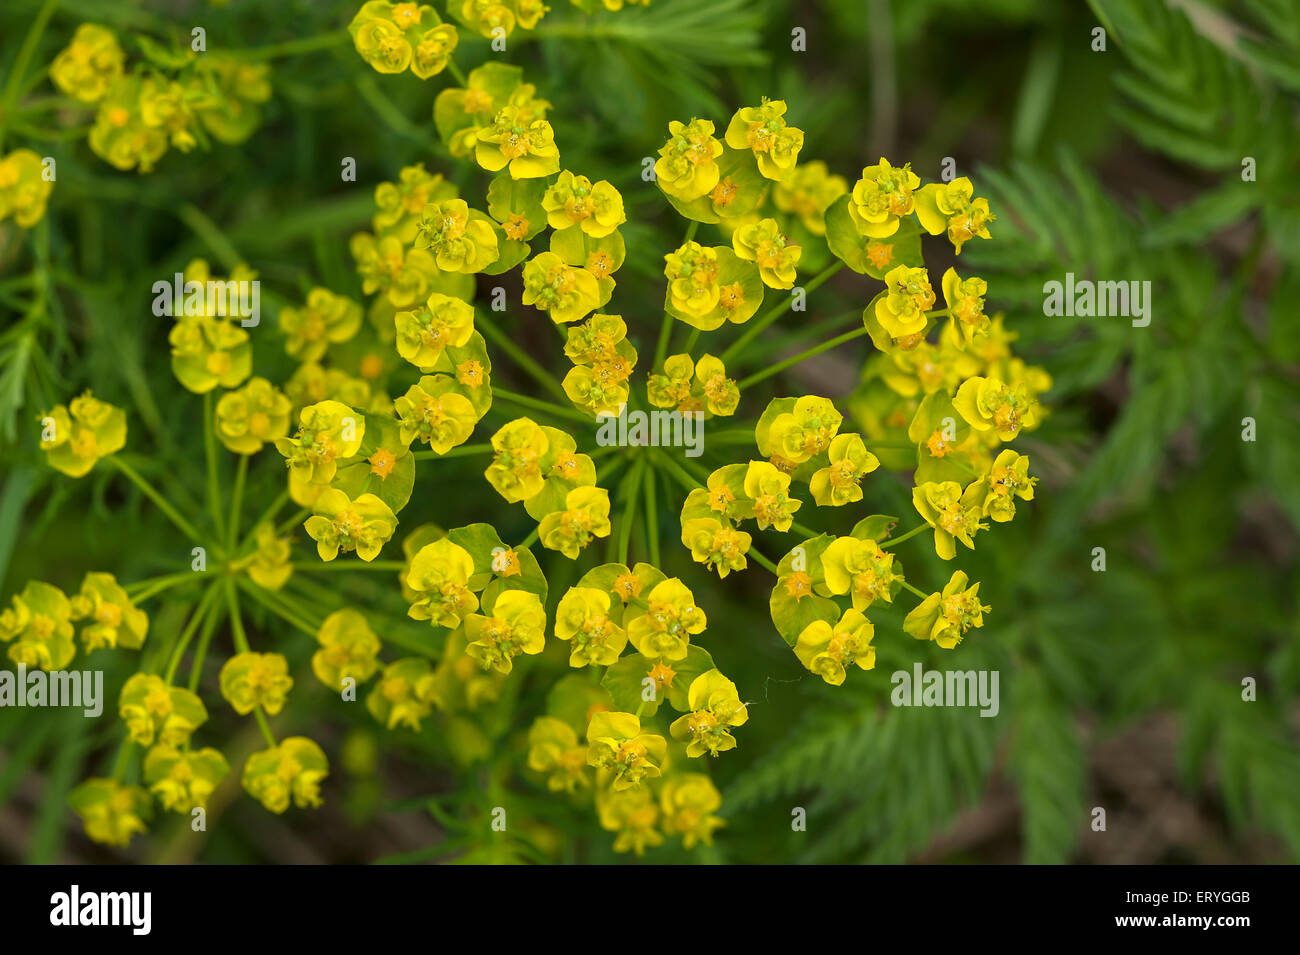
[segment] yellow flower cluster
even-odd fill
[[[250,137],[260,123],[259,105],[268,99],[271,91],[266,64],[250,62],[219,52],[196,52],[188,47],[157,56],[129,68],[116,34],[106,26],[87,23],[80,25],[68,46],[59,52],[49,68],[50,79],[63,93],[97,110],[89,131],[89,144],[95,154],[118,169],[150,172],[170,146],[187,153],[197,145],[209,146],[209,138],[228,144],[239,144]],[[164,60],[173,76],[169,77],[159,66]]]

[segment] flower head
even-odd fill
[[[740,701],[735,684],[715,668],[695,677],[688,691],[688,704],[691,712],[674,721],[669,730],[673,737],[687,742],[687,757],[698,757],[706,753],[715,756],[736,746],[736,741],[729,729],[745,724],[748,718],[747,705]]]

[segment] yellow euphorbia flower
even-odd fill
[[[445,537],[421,548],[413,558],[404,582],[417,595],[407,614],[414,619],[431,621],[432,625],[455,629],[463,619],[478,608],[478,600],[468,587],[468,582],[474,571],[473,559],[468,551]]]
[[[77,29],[69,45],[56,56],[50,67],[50,79],[66,94],[84,103],[93,103],[103,98],[111,86],[122,76],[125,56],[114,34],[109,28],[84,22]]]
[[[58,587],[39,581],[28,581],[21,593],[13,596],[11,606],[0,614],[0,641],[10,643],[8,655],[13,662],[48,671],[64,669],[76,654],[71,620],[72,604]]]
[[[423,80],[444,71],[459,41],[459,33],[453,25],[444,23],[426,29],[419,37],[410,66],[412,73]]]
[[[678,578],[669,578],[654,586],[646,597],[647,610],[626,622],[629,640],[646,659],[674,661],[684,659],[688,652],[691,635],[703,632],[707,625],[707,618],[703,610],[697,606],[692,592]]]
[[[987,529],[988,525],[980,522],[982,511],[978,482],[973,482],[964,492],[959,484],[950,481],[941,483],[927,482],[913,488],[913,503],[919,513],[934,529],[936,552],[941,559],[950,560],[955,556],[955,538],[973,550],[973,535],[980,530]]]
[[[402,168],[396,182],[385,182],[376,187],[374,196],[376,211],[371,223],[377,237],[394,236],[404,243],[413,243],[425,208],[428,204],[456,196],[456,187],[440,174],[427,172],[421,163]]]
[[[963,571],[955,571],[942,592],[931,594],[909,613],[902,628],[918,640],[932,640],[944,649],[952,649],[960,642],[969,629],[982,627],[983,615],[992,609],[981,604],[978,598],[979,583],[968,586],[968,576]]]
[[[817,470],[810,479],[810,490],[817,506],[842,506],[862,499],[861,480],[864,475],[877,469],[880,463],[874,454],[868,451],[859,434],[840,434],[832,441],[828,450],[830,466]]]
[[[911,171],[909,162],[900,168],[891,166],[888,160],[882,156],[878,165],[863,168],[861,179],[853,186],[848,210],[861,235],[877,238],[885,238],[897,232],[901,216],[909,215],[914,209],[914,192],[920,185],[920,179]]]
[[[915,210],[919,221],[929,234],[938,235],[946,230],[957,254],[960,254],[963,244],[973,237],[991,238],[986,224],[997,219],[990,211],[986,198],[973,198],[973,186],[968,177],[959,177],[948,183],[934,183],[921,188],[915,195]]]
[[[514,658],[521,654],[536,655],[542,651],[545,640],[546,612],[538,596],[531,592],[520,590],[506,590],[499,595],[492,607],[491,616],[476,614],[466,618],[465,625],[467,644],[466,653],[486,670],[491,669],[504,674],[511,673]]]
[[[303,481],[316,484],[326,484],[333,480],[340,460],[355,456],[360,449],[365,431],[365,419],[342,402],[326,400],[304,407],[299,414],[299,427],[294,436],[276,439],[275,444],[277,449],[287,460],[292,475]]]
[[[151,805],[148,793],[140,786],[124,785],[113,779],[91,778],[77,786],[68,796],[69,806],[81,817],[87,837],[100,844],[125,847],[135,833],[146,832],[145,820],[151,816]]]
[[[430,662],[422,658],[403,658],[388,665],[367,699],[367,710],[389,730],[404,725],[418,733],[421,721],[429,715],[435,700],[434,686],[435,676]]]
[[[527,500],[541,491],[545,483],[545,475],[541,473],[540,462],[550,449],[550,441],[543,429],[527,417],[513,420],[500,428],[492,437],[491,444],[495,450],[494,459],[484,473],[488,481],[506,501],[514,503]]]
[[[196,124],[196,115],[186,95],[186,88],[179,83],[151,76],[143,82],[140,92],[140,115],[146,126],[165,131],[171,144],[184,152],[189,152],[198,143],[194,131]]]
[[[499,245],[496,233],[489,218],[478,210],[471,210],[463,199],[449,198],[426,205],[414,243],[416,249],[427,249],[434,258],[437,268],[443,271],[471,274],[478,273],[495,262],[499,255]]]
[[[982,432],[993,430],[1001,441],[1012,441],[1023,428],[1031,429],[1037,425],[1039,418],[1039,404],[1024,385],[1012,386],[994,377],[972,377],[962,384],[953,399],[953,407],[974,430]]]
[[[796,276],[796,266],[801,256],[801,247],[793,243],[784,235],[775,219],[767,218],[751,224],[741,226],[732,233],[733,249],[741,259],[755,262],[759,267],[761,280],[769,287],[779,289],[789,289],[793,287]]]
[[[377,72],[388,74],[402,73],[410,66],[413,54],[410,40],[405,32],[407,28],[418,23],[421,17],[420,7],[415,4],[399,4],[404,10],[401,24],[394,19],[394,4],[381,0],[371,0],[361,7],[347,28],[353,38],[355,49]],[[423,7],[431,12],[433,8]],[[405,8],[415,8],[408,12]]]
[[[1034,487],[1038,479],[1028,475],[1029,458],[1009,449],[1000,452],[994,461],[989,472],[980,484],[986,492],[982,507],[983,514],[999,522],[1009,522],[1015,515],[1015,497],[1028,501],[1034,499]]]
[[[321,493],[313,506],[313,515],[303,524],[307,532],[317,543],[317,550],[321,560],[330,561],[336,558],[340,552],[347,553],[354,550],[361,559],[368,562],[375,559],[396,528],[397,520],[391,508],[375,494],[363,493],[353,500],[342,490],[330,488]]]
[[[396,236],[391,234],[378,238],[368,233],[358,233],[351,238],[349,245],[363,283],[363,291],[367,294],[382,290],[386,294],[388,302],[395,308],[409,308],[427,296],[437,268],[434,258],[428,251],[407,246]]]
[[[243,652],[229,658],[220,670],[219,681],[221,694],[240,715],[246,715],[260,706],[271,716],[279,713],[294,682],[289,675],[288,662],[283,655],[276,653]]]
[[[935,295],[930,283],[927,270],[919,267],[898,266],[885,275],[887,292],[876,300],[875,316],[885,331],[895,338],[903,338],[923,333],[928,323],[926,311],[932,308],[935,302]]]
[[[843,419],[830,400],[819,396],[804,396],[797,399],[792,411],[777,415],[768,431],[768,438],[775,456],[794,465],[800,464],[827,449],[837,433]]]
[[[87,139],[93,152],[118,169],[125,171],[136,167],[142,173],[148,173],[166,151],[168,143],[167,133],[160,127],[150,126],[144,119],[142,110],[143,78],[135,75],[127,75],[116,79],[99,102],[95,120]]]
[[[148,632],[148,618],[144,611],[137,608],[112,574],[91,572],[86,574],[79,594],[70,599],[71,620],[84,621],[81,631],[81,638],[87,653],[103,647],[111,648],[138,649],[142,647]]]
[[[205,808],[212,793],[229,772],[229,765],[224,755],[214,748],[205,748],[198,750],[181,749],[161,742],[149,750],[144,759],[143,776],[151,791],[166,810],[189,814],[196,808]]]
[[[169,335],[173,372],[186,389],[197,394],[204,394],[219,386],[235,389],[248,378],[252,367],[252,353],[248,332],[225,318],[199,315],[183,315],[178,317]]]
[[[524,288],[522,302],[546,312],[555,324],[565,324],[581,320],[600,305],[600,292],[597,280],[587,269],[569,266],[555,253],[547,251],[539,254],[525,264],[522,273]]]
[[[299,361],[312,361],[320,359],[324,355],[329,344],[345,342],[355,336],[361,325],[362,313],[360,305],[346,296],[338,295],[325,288],[317,287],[309,291],[303,308],[284,307],[280,312],[279,324],[286,337],[286,352]]]
[[[617,833],[613,846],[615,852],[633,851],[637,856],[643,855],[647,847],[655,847],[664,844],[664,837],[655,827],[659,819],[659,810],[649,786],[638,786],[634,788],[620,789],[616,787],[599,789],[596,794],[596,809],[602,828]]]
[[[991,321],[984,311],[984,297],[987,292],[987,284],[984,279],[974,276],[962,280],[953,268],[949,268],[943,276],[941,287],[952,321],[952,326],[959,334],[962,341],[968,346],[976,336],[987,334]]]
[[[524,179],[544,177],[559,171],[559,151],[554,142],[554,132],[549,122],[538,118],[530,119],[531,111],[516,105],[506,105],[496,115],[491,124],[476,131],[475,158],[479,165],[492,173],[508,167],[511,179]]]
[[[469,341],[474,331],[474,308],[463,300],[436,292],[430,295],[423,308],[413,311],[400,311],[395,314],[396,344],[398,353],[410,363],[424,370],[431,370],[446,347],[462,347]]]
[[[589,785],[587,774],[586,749],[581,743],[575,730],[567,723],[553,717],[541,716],[534,721],[529,731],[528,767],[546,777],[548,789],[554,792],[574,792]]]
[[[377,656],[381,648],[381,643],[362,614],[351,608],[345,608],[328,615],[315,636],[321,647],[312,657],[313,672],[323,685],[337,691],[342,689],[344,680],[351,679],[359,684],[370,679],[379,667]]]
[[[416,439],[426,442],[436,453],[441,454],[462,443],[471,435],[479,417],[470,400],[455,390],[455,382],[445,375],[425,376],[394,402],[394,408],[400,421],[400,439],[407,444]]]
[[[47,455],[47,462],[57,470],[72,477],[81,477],[90,471],[98,460],[116,452],[125,445],[126,433],[125,411],[94,398],[89,390],[66,405],[59,405],[42,417],[41,448]]]
[[[747,705],[740,701],[735,684],[715,668],[698,675],[692,682],[688,692],[688,705],[691,711],[673,722],[670,729],[673,738],[687,742],[687,757],[698,757],[708,753],[714,756],[737,746],[729,728],[743,725],[748,719]]]
[[[31,228],[45,215],[48,198],[53,188],[53,182],[46,178],[44,163],[40,156],[28,149],[17,149],[0,160],[0,222],[12,214],[17,225],[23,228]]]
[[[871,644],[875,627],[857,609],[848,609],[834,626],[824,620],[814,620],[800,633],[794,648],[795,655],[809,671],[821,677],[828,685],[839,686],[845,681],[846,668],[851,662],[863,670],[871,670],[875,664],[875,649]]]
[[[623,200],[617,189],[607,181],[602,180],[594,184],[585,176],[575,176],[571,171],[562,171],[556,182],[547,189],[542,199],[542,204],[547,213],[548,223],[555,231],[577,226],[586,234],[596,238],[608,236],[626,221]]]
[[[276,536],[274,523],[262,522],[254,530],[254,537],[256,548],[249,561],[246,569],[249,577],[260,586],[269,590],[279,590],[293,574],[293,568],[291,564],[292,550],[288,539]]]
[[[693,559],[718,573],[719,578],[725,578],[732,570],[743,570],[748,565],[745,556],[751,545],[751,535],[722,524],[714,518],[697,518],[684,522],[682,529],[682,543],[690,549]]]
[[[787,107],[784,101],[763,98],[761,106],[740,108],[729,123],[725,138],[727,145],[733,149],[753,151],[760,173],[766,178],[779,181],[788,179],[794,171],[804,138],[804,131],[787,125],[784,116]]]
[[[667,754],[667,741],[661,736],[642,732],[639,719],[633,713],[602,711],[592,715],[587,728],[587,764],[613,773],[611,787],[616,791],[639,788],[644,781],[661,776],[661,768]]]
[[[781,532],[789,531],[793,520],[792,516],[801,506],[801,502],[789,494],[790,476],[767,461],[751,461],[748,466],[744,482],[745,495],[753,502],[754,515],[760,530],[766,529],[770,526]]]
[[[238,390],[228,392],[218,401],[215,412],[215,429],[218,437],[226,448],[235,454],[251,455],[261,450],[265,443],[275,442],[287,435],[292,404],[289,398],[264,378],[254,377]]]
[[[718,281],[719,267],[717,252],[694,241],[688,241],[674,252],[665,256],[665,275],[669,282],[669,301],[674,309],[697,320],[703,319],[719,305],[722,291]]]
[[[184,745],[196,728],[206,721],[208,714],[202,700],[195,694],[184,688],[169,686],[159,676],[137,673],[126,681],[120,694],[118,712],[126,726],[129,739],[144,746],[151,746],[156,741],[177,746]]]
[[[723,153],[722,143],[714,137],[714,124],[710,121],[693,118],[688,125],[675,120],[669,123],[670,138],[659,151],[659,158],[654,165],[656,182],[665,193],[683,201],[692,201],[709,193],[719,184],[720,172],[716,159]]]
[[[576,560],[580,551],[588,545],[593,537],[608,537],[612,528],[609,520],[610,504],[608,491],[598,487],[578,487],[567,492],[563,509],[547,514],[539,524],[540,540],[544,547],[562,552],[571,559]]]
[[[827,587],[833,595],[851,594],[853,610],[865,611],[876,601],[891,603],[893,598],[891,587],[894,582],[903,579],[893,571],[894,555],[881,549],[875,540],[850,537],[839,537],[828,545],[822,556],[822,565]]]
[[[698,844],[711,845],[713,832],[725,824],[725,820],[713,814],[722,805],[722,797],[708,776],[702,773],[686,773],[671,776],[665,780],[660,795],[664,832],[681,836],[683,848],[690,850]]]
[[[571,667],[596,666],[610,666],[616,662],[627,642],[627,633],[608,618],[611,601],[610,595],[604,590],[582,587],[573,587],[568,590],[558,605],[555,623],[555,637],[571,642],[570,663]]]
[[[271,811],[278,814],[283,813],[289,806],[291,801],[300,808],[321,806],[320,785],[328,773],[328,760],[318,744],[304,737],[291,737],[283,740],[277,746],[251,755],[245,764],[242,775],[242,784],[245,790]]]

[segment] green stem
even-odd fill
[[[271,748],[276,748],[278,744],[262,707],[259,703],[253,710],[255,718],[262,733]]]
[[[830,340],[768,367],[740,381],[738,387],[742,391],[786,369],[849,341],[853,340],[869,333],[867,328],[863,327],[842,334]]]
[[[676,461],[669,456],[655,449],[652,456],[657,468],[661,463],[671,476],[689,492],[699,487],[700,483],[696,480]]]
[[[645,467],[644,472],[645,489],[644,494],[646,503],[645,512],[647,539],[651,565],[658,567],[661,559],[658,535],[659,527],[658,523],[657,510],[655,471],[653,467]]]
[[[48,23],[58,5],[59,0],[46,0],[33,20],[10,71],[0,104],[0,143],[3,143],[4,135],[17,102],[28,67],[36,51]]]
[[[290,501],[290,494],[287,488],[278,495],[263,513],[250,527],[249,532],[241,546],[245,546],[252,541],[258,527],[273,520],[286,503]]]
[[[149,497],[165,516],[195,544],[203,538],[189,522],[184,519],[173,505],[165,498],[143,477],[120,457],[114,454],[107,459],[115,466],[145,494]]]
[[[570,401],[559,381],[521,348],[491,321],[483,315],[476,315],[475,325],[485,336],[509,355],[516,364],[539,384],[548,390],[562,402]],[[494,387],[492,393],[497,394],[499,390]]]
[[[580,413],[576,409],[563,407],[547,401],[537,399],[493,386],[493,398],[533,410],[545,412],[557,417],[589,425],[594,422]]]
[[[668,347],[674,320],[671,314],[665,313],[661,325],[656,347],[652,371],[662,368],[667,355]]]
[[[750,550],[747,552],[747,556],[753,557],[759,564],[773,574],[779,576],[778,566],[771,561],[751,546]]]
[[[307,517],[311,516],[312,512],[310,508],[302,508],[298,511],[275,527],[275,536],[281,536],[295,526],[303,522]]]
[[[701,335],[701,330],[698,328],[694,328],[689,335],[684,346],[683,352],[689,355],[691,355]]]
[[[792,306],[795,297],[788,294],[783,301],[758,318],[750,322],[745,333],[719,356],[723,363],[727,364],[764,330]],[[843,261],[836,261],[810,280],[805,289],[805,294],[810,294],[823,284],[844,267]]]
[[[223,616],[221,604],[219,600],[213,603],[203,625],[191,664],[190,674],[187,685],[190,692],[196,692],[202,673],[203,665],[209,645]]]
[[[300,608],[291,607],[280,592],[265,591],[250,583],[245,583],[241,586],[245,593],[269,611],[307,635],[315,638],[319,630],[319,626],[313,626],[310,620],[300,612]]]
[[[371,562],[357,561],[336,561],[329,562],[305,562],[293,561],[290,565],[295,571],[318,572],[350,571],[361,570],[390,572],[403,570],[406,566],[405,562],[397,561],[375,561]]]
[[[183,571],[144,581],[138,583],[147,585],[137,593],[131,593],[131,587],[127,589],[133,603],[139,604],[179,584],[195,579],[211,575],[214,571],[207,570],[203,571]]]
[[[215,530],[219,538],[224,539],[220,489],[215,434],[213,419],[214,413],[212,391],[204,395],[204,413],[205,451],[207,471],[207,493],[209,507]]]
[[[191,640],[208,616],[220,589],[220,585],[214,585],[207,590],[201,599],[185,629],[181,634],[173,651],[165,673],[165,683],[170,686],[174,678],[177,669]]]
[[[240,612],[236,581],[232,576],[226,580],[226,594],[234,644],[238,652],[243,653],[251,652],[251,650]]]
[[[538,541],[540,534],[540,524],[534,528],[526,538],[519,544],[517,549],[523,550],[529,548]]]
[[[618,540],[618,562],[624,565],[628,564],[631,530],[642,481],[642,474],[646,466],[646,458],[638,458],[622,484],[628,494],[620,524]]]
[[[477,444],[462,445],[449,450],[444,454],[438,454],[435,450],[414,452],[414,460],[439,460],[472,456],[482,454],[490,454],[494,452],[493,446],[489,443],[475,443]]]
[[[249,456],[240,454],[237,466],[235,482],[232,497],[228,522],[228,534],[227,539],[232,550],[238,543],[242,503],[248,467]]]
[[[464,88],[468,87],[468,81],[464,73],[450,56],[447,62],[447,68],[456,80],[460,87]]]
[[[128,738],[124,738],[119,748],[115,759],[112,779],[116,781],[121,782],[124,777],[130,761],[131,756],[133,752],[134,742]]]
[[[929,595],[916,588],[905,580],[899,580],[900,584],[906,589],[923,600],[928,599]]]
[[[337,30],[317,35],[265,46],[229,51],[240,59],[259,61],[317,51],[343,45],[352,41],[347,30]]]
[[[897,537],[888,539],[879,543],[879,548],[884,549],[892,547],[927,530],[932,526],[927,523],[922,524]]]

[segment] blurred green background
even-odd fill
[[[728,823],[710,852],[652,851],[649,862],[1282,862],[1300,857],[1297,561],[1300,490],[1300,6],[1288,0],[1046,0],[653,0],[651,7],[590,18],[556,0],[536,32],[513,34],[506,54],[549,101],[565,167],[614,182],[627,198],[629,259],[614,300],[648,366],[660,311],[662,254],[680,241],[681,222],[639,172],[674,120],[704,115],[718,123],[764,95],[787,100],[791,122],[807,131],[803,159],[820,158],[851,183],[882,154],[932,180],[948,156],[998,214],[991,242],[971,244],[962,262],[989,280],[989,311],[1004,310],[1021,356],[1053,374],[1047,423],[1017,443],[1041,478],[1037,499],[957,558],[995,609],[954,655],[904,637],[901,610],[876,615],[878,666],[833,689],[805,672],[767,620],[768,576],[757,569],[717,582],[677,545],[676,513],[661,514],[667,573],[684,577],[711,618],[704,644],[753,706],[738,749],[711,765]],[[111,570],[123,582],[185,566],[189,545],[105,467],[75,483],[44,467],[36,450],[36,413],[87,388],[130,411],[129,453],[182,496],[202,496],[201,403],[173,382],[165,333],[149,310],[151,284],[199,255],[228,268],[237,254],[261,273],[266,328],[278,307],[317,283],[362,299],[345,241],[370,220],[374,186],[415,161],[456,181],[473,205],[487,177],[448,156],[430,122],[433,97],[451,78],[380,77],[342,46],[274,60],[261,128],[242,146],[166,156],[151,175],[114,172],[51,118],[43,140],[12,130],[5,142],[57,157],[59,174],[46,221],[29,235],[0,223],[0,322],[9,330],[20,318],[10,283],[42,263],[56,287],[44,320],[0,347],[0,599],[37,577],[72,590],[87,570]],[[542,664],[524,670],[502,703],[472,717],[492,756],[465,767],[436,719],[419,735],[382,733],[366,714],[301,679],[283,719],[322,742],[334,765],[322,811],[274,817],[246,797],[219,800],[204,839],[170,819],[120,854],[88,843],[65,801],[68,788],[112,762],[118,727],[62,711],[0,711],[0,861],[366,862],[375,860],[618,861],[589,807],[571,806],[519,776],[524,734],[558,671]],[[357,5],[309,0],[153,3],[63,0],[33,61],[46,64],[84,20],[173,42],[203,24],[213,48],[262,47],[343,28]],[[402,524],[492,522],[508,541],[532,529],[521,508],[503,507],[472,459],[424,466]],[[1001,671],[1001,713],[989,720],[968,709],[893,709],[888,674],[919,660],[927,666]],[[1153,322],[1044,317],[1042,283],[1066,274],[1153,282]],[[776,394],[826,394],[846,409],[871,345],[862,338],[767,382]],[[40,3],[8,0],[0,11],[0,75],[8,75]],[[866,303],[863,280],[843,272],[810,299],[806,322]],[[906,474],[868,481],[866,513],[911,514]],[[522,308],[507,319],[513,338],[560,369],[553,333]],[[258,737],[226,709],[212,706],[214,732],[236,768]],[[360,607],[402,604],[386,576],[336,580]],[[918,546],[901,552],[910,572],[938,585],[951,569]],[[268,630],[266,641],[301,667],[313,648],[298,634]],[[544,561],[553,596],[603,557],[590,553],[574,568]],[[498,803],[523,823],[519,836],[494,840],[484,820]],[[249,501],[271,500],[283,478],[268,466],[253,469]],[[492,55],[485,41],[464,35],[455,58],[466,71]],[[274,346],[258,351],[259,372],[279,381],[293,366]],[[503,357],[494,373],[516,391],[532,390]],[[180,608],[153,606],[155,629],[180,626]],[[105,676],[110,702],[131,666],[121,658]],[[339,181],[343,156],[356,157],[358,182]],[[791,832],[791,808],[807,808],[807,832]],[[1089,827],[1093,807],[1107,810],[1106,832]],[[807,53],[790,49],[793,29],[806,29]],[[1094,547],[1106,549],[1106,572],[1092,571]],[[1254,702],[1241,699],[1245,677],[1258,683]],[[1255,181],[1242,181],[1244,158],[1256,160]],[[790,315],[765,339],[776,349]]]

